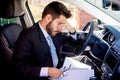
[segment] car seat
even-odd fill
[[[0,10],[1,10],[0,14],[0,18],[9,19],[13,19],[15,20],[11,23],[9,22],[6,24],[2,23],[4,24],[0,26],[0,79],[2,80],[11,79],[13,80],[12,75],[13,75],[12,70],[12,61],[11,63],[12,59],[13,53],[16,41],[19,35],[23,28],[23,23],[21,23],[25,20],[23,18],[24,14],[24,10],[22,8],[20,2],[19,4],[19,0],[1,0],[0,3]],[[21,20],[22,17],[22,22]]]
[[[19,24],[15,23],[10,23],[12,24],[6,24],[1,28],[0,35],[0,66],[1,64],[0,68],[1,70],[0,71],[2,75],[1,74],[0,76],[4,77],[3,78],[3,79],[8,75],[10,78],[12,73],[11,72],[11,63],[14,49],[16,41],[19,35],[22,30],[22,28]]]
[[[4,25],[1,29],[0,36],[0,44],[1,54],[3,54],[6,59],[6,62],[9,63],[11,62],[11,58],[13,53],[15,44],[17,39],[19,35],[22,30],[22,28],[19,24],[15,23],[10,23],[12,24],[8,24]]]

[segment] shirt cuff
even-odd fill
[[[76,33],[76,29],[74,32],[70,32],[69,30],[69,34],[74,35]]]
[[[72,37],[74,40],[77,40],[77,33],[76,30],[74,34],[70,34],[70,32],[67,33],[67,35]]]
[[[40,73],[40,77],[48,76],[48,67],[42,67]]]

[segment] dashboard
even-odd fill
[[[102,77],[103,79],[104,80],[105,79],[110,80],[108,79],[113,80],[119,80],[120,78],[119,74],[120,76],[120,40],[117,40],[111,47],[108,51],[106,55],[105,56],[104,60],[102,64],[102,68],[101,66],[103,73]]]
[[[114,42],[120,38],[120,34],[119,36],[120,32],[120,29],[118,29],[119,27],[118,26],[104,25],[104,31],[102,33],[103,37],[101,38],[104,40],[111,46]]]
[[[105,55],[101,68],[103,73],[102,76],[102,80],[116,80],[120,79],[119,75],[120,77],[120,28],[118,26],[104,25],[104,29],[101,34],[102,36],[102,40],[106,42],[107,44],[108,42],[109,47],[110,47]]]
[[[120,76],[119,78],[120,74],[120,28],[117,26],[110,25],[104,24],[102,24],[103,28],[99,33],[93,35],[91,39],[92,39],[91,42],[91,50],[90,50],[93,58],[95,59],[91,61],[96,61],[96,63],[95,63],[97,67],[99,67],[101,70],[102,76],[101,74],[101,79],[104,80],[120,80]],[[99,65],[97,61],[99,60],[99,62],[101,62]]]

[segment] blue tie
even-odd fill
[[[56,67],[58,63],[57,52],[56,54],[56,49],[50,36],[48,36],[47,39],[51,52],[53,63],[54,67]]]

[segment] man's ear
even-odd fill
[[[46,17],[46,20],[47,24],[52,21],[52,17],[49,13]]]

